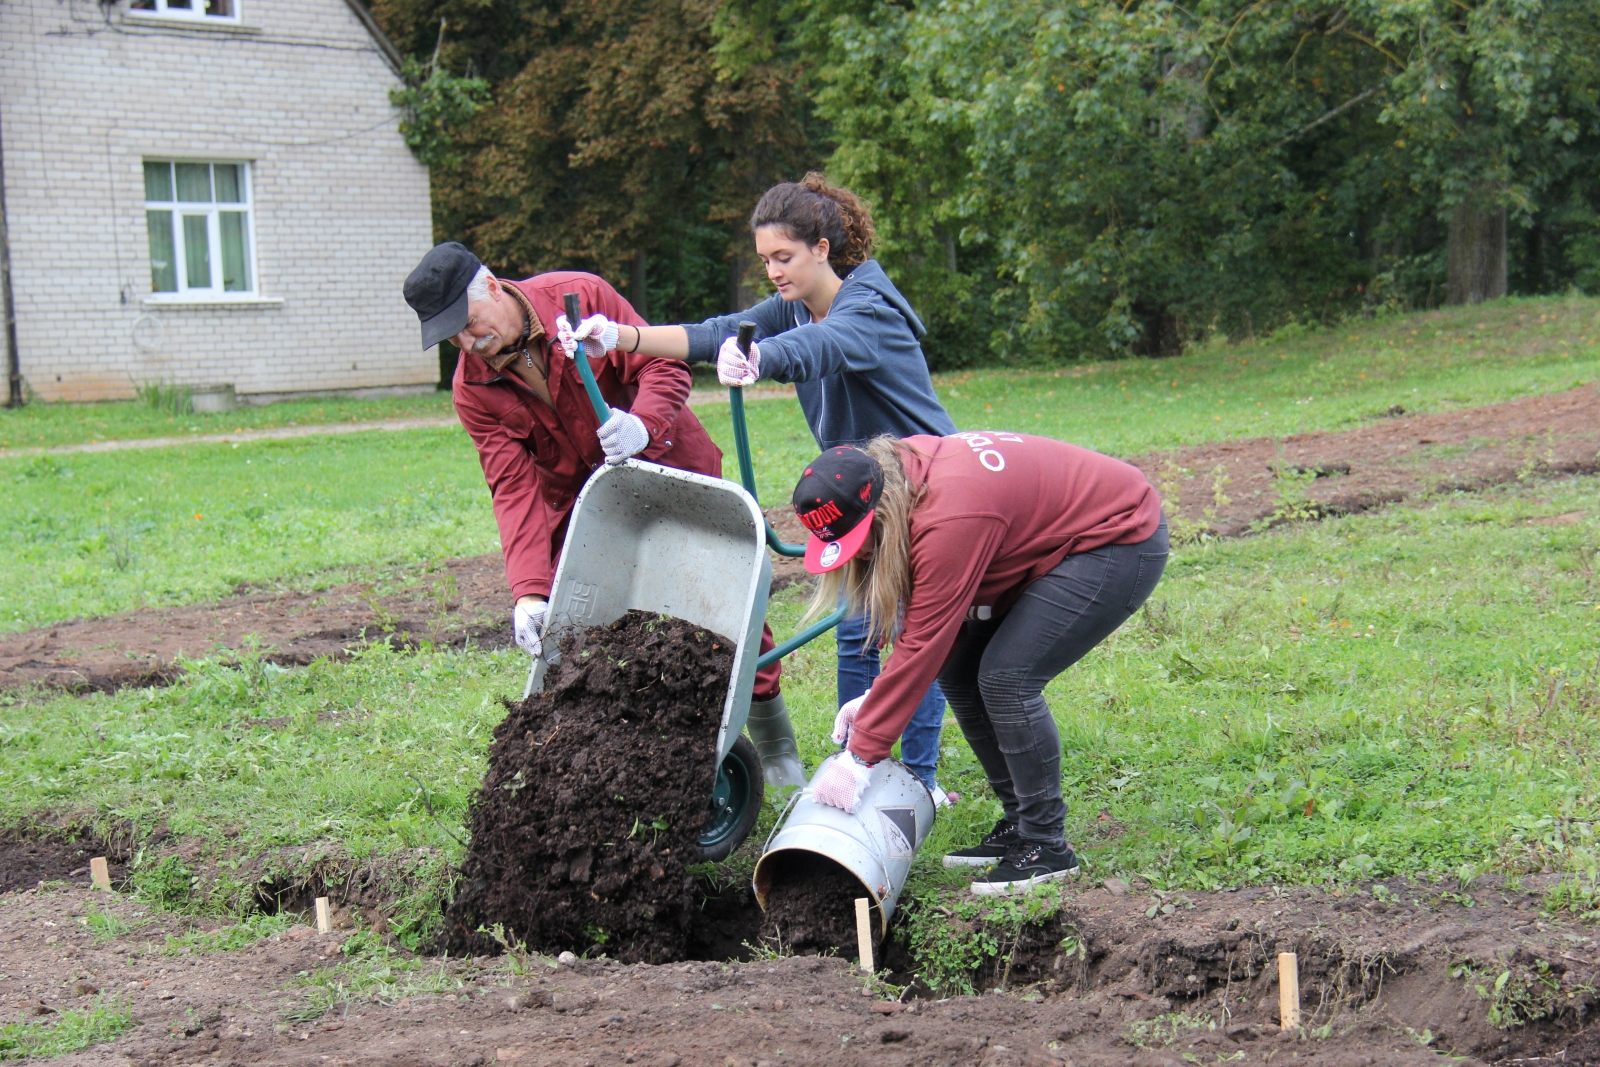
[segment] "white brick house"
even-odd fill
[[[428,174],[401,139],[389,97],[399,59],[358,0],[3,0],[0,4],[0,148],[18,360],[26,384],[41,398],[85,400],[129,397],[140,383],[233,384],[244,399],[313,391],[431,389],[439,378],[438,354],[419,350],[417,319],[401,298],[402,280],[432,243]]]

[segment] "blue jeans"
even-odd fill
[[[868,640],[868,620],[865,614],[848,616],[839,623],[836,632],[838,648],[837,693],[840,706],[867,691],[880,672],[880,654],[877,645]],[[941,733],[946,701],[939,684],[935,681],[919,704],[901,737],[901,760],[932,790],[935,786]]]

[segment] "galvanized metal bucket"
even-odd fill
[[[758,901],[765,909],[774,881],[784,870],[804,861],[807,853],[834,861],[858,879],[878,916],[877,931],[886,930],[914,859],[932,827],[936,808],[929,790],[913,772],[897,760],[886,759],[873,766],[867,787],[853,814],[815,801],[810,787],[798,793],[786,818],[782,818],[754,871],[753,886]]]

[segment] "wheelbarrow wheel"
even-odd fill
[[[753,743],[741,733],[721,764],[713,791],[707,820],[700,834],[701,860],[714,862],[726,859],[748,836],[755,826],[764,797],[764,778],[760,758]]]

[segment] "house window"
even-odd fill
[[[199,297],[255,293],[249,164],[146,160],[144,168],[152,293]]]
[[[234,19],[237,15],[237,0],[131,0],[130,9],[134,11],[180,17]]]

